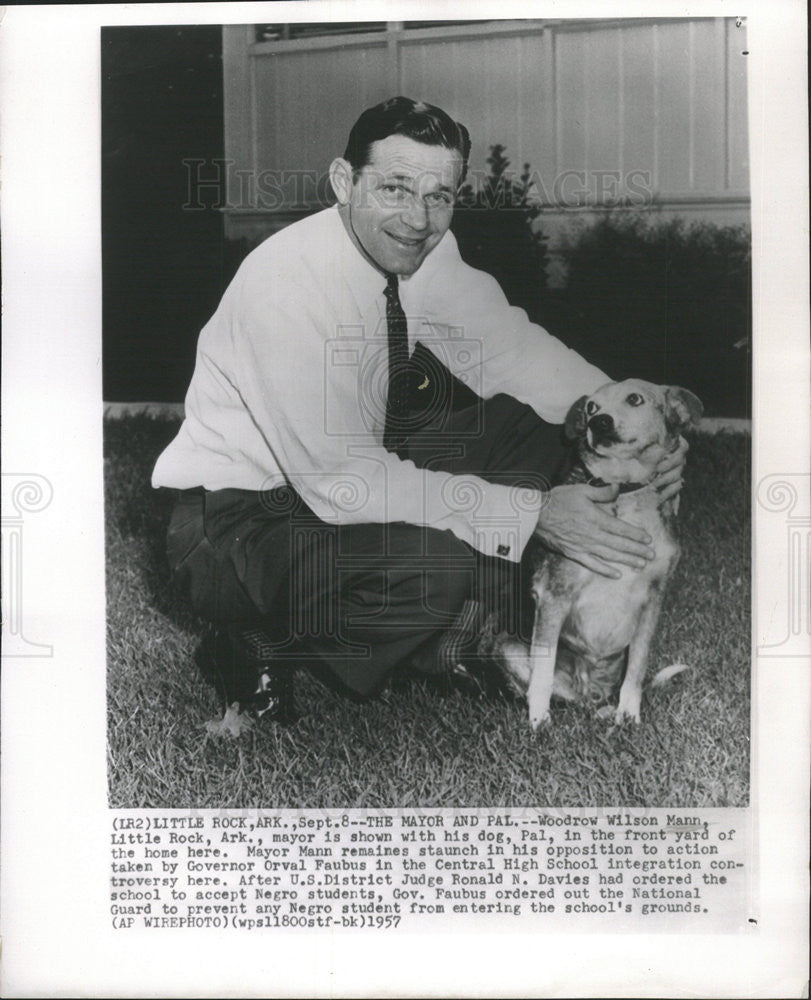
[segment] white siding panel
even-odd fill
[[[561,173],[587,169],[588,145],[586,134],[588,115],[588,100],[586,92],[586,69],[582,32],[566,31],[556,37],[557,103],[558,159]]]
[[[748,57],[742,54],[747,50],[746,27],[736,28],[734,20],[727,20],[727,47],[728,135],[727,187],[734,192],[748,191],[749,185],[748,134],[746,109],[747,105],[747,85]]]
[[[619,55],[619,31],[615,29],[585,32],[582,39],[587,102],[585,128],[587,140],[587,161],[585,165],[588,171],[617,171],[621,169],[621,89]]]
[[[623,168],[626,175],[634,171],[649,174],[651,178],[650,184],[655,186],[654,170],[656,165],[655,140],[657,110],[655,104],[656,89],[654,75],[655,64],[654,53],[654,32],[650,26],[626,28],[622,33],[623,61],[622,97],[623,107]]]
[[[490,145],[498,143],[508,146],[508,155],[515,165],[520,158],[517,100],[520,37],[502,39],[478,38],[443,43],[425,42],[404,44],[401,49],[400,63],[404,93],[410,96],[420,97],[443,108],[469,128],[473,142],[471,170],[485,170]]]
[[[469,120],[471,106],[478,110],[474,97],[481,92],[480,73],[472,80],[466,57],[468,52],[464,41],[450,41],[443,45],[427,42],[402,44],[399,59],[401,92],[405,96],[439,105],[456,119],[462,120],[472,130],[475,124]],[[460,107],[459,92],[460,73],[463,81],[466,99],[464,105]]]
[[[690,27],[687,23],[680,22],[659,26],[658,65],[658,117],[659,121],[658,146],[658,190],[665,193],[692,191],[690,173],[690,138],[691,134],[690,111],[690,64],[691,60]]]
[[[698,21],[692,27],[692,64],[693,70],[692,93],[692,188],[699,192],[720,191],[724,189],[725,163],[724,53],[718,49],[716,24],[714,20]]]
[[[473,141],[471,169],[484,173],[490,145],[502,143],[516,175],[527,161],[541,178],[541,194],[547,203],[583,186],[573,172],[646,172],[663,208],[694,213],[731,211],[729,195],[737,197],[744,212],[749,181],[746,94],[746,31],[735,27],[735,19],[659,19],[648,22],[546,24],[497,23],[490,30],[440,29],[438,35],[397,30],[382,33],[373,40],[251,47],[244,27],[226,29],[224,52],[228,125],[226,130],[227,154],[238,166],[253,163],[259,170],[324,172],[333,156],[342,153],[349,129],[361,110],[397,92],[438,104],[469,127]],[[593,175],[588,190],[596,191]]]
[[[306,50],[256,58],[257,116],[257,148],[260,169],[324,172],[334,156],[343,153],[348,133],[360,110],[389,95],[385,77],[386,48],[352,46],[345,49]]]
[[[555,141],[555,109],[554,70],[551,34],[547,32],[543,37],[531,36],[518,39],[516,54],[516,73],[517,79],[515,99],[518,137],[516,163],[529,162],[533,170],[539,174],[546,191],[551,191],[557,169]]]

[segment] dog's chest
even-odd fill
[[[536,574],[534,582],[540,614],[544,615],[544,605],[550,602],[567,604],[566,614],[560,637],[577,652],[594,661],[617,654],[628,646],[636,630],[639,615],[650,600],[658,597],[678,557],[677,541],[663,520],[649,491],[639,491],[646,495],[626,494],[617,498],[613,512],[623,520],[644,528],[651,537],[655,558],[640,570],[618,565],[621,575],[618,579],[601,576],[566,558],[552,554],[544,557]]]
[[[660,573],[652,574],[650,569],[638,571],[623,569],[621,578],[614,580],[589,573],[583,587],[573,594],[570,608],[561,632],[563,639],[573,648],[590,659],[597,660],[614,655],[627,647],[636,631],[640,614],[652,596],[662,585],[664,576]]]

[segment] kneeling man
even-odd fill
[[[563,456],[560,427],[572,402],[610,379],[510,305],[493,277],[464,264],[450,229],[455,197],[466,173],[470,147],[468,129],[434,106],[397,96],[364,112],[351,131],[345,152],[331,163],[330,177],[338,203],[271,236],[246,258],[200,338],[182,426],[155,466],[152,485],[180,491],[168,532],[168,554],[175,581],[196,612],[212,624],[197,659],[229,703],[281,720],[289,715],[295,664],[318,660],[357,695],[371,694],[396,669],[415,656],[439,669],[457,658],[458,650],[443,648],[442,638],[474,633],[494,593],[515,588],[521,556],[530,536],[605,575],[617,575],[616,563],[640,567],[653,555],[644,532],[609,515],[603,508],[616,489],[576,485],[550,488]],[[663,500],[679,489],[684,447],[659,468]]]

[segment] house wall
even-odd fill
[[[563,229],[621,204],[723,224],[749,221],[749,189],[746,96],[746,30],[732,18],[549,21],[512,20],[410,30],[391,22],[384,32],[256,43],[253,25],[224,27],[225,145],[228,168],[226,235],[254,242],[329,201],[326,171],[332,158],[342,152],[349,129],[362,109],[398,92],[437,104],[470,127],[473,143],[471,176],[486,172],[490,144],[502,143],[517,175],[529,162],[544,211],[539,223],[554,242]]]

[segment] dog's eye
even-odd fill
[[[632,393],[626,397],[626,402],[633,407],[637,407],[641,405],[645,402],[644,397],[637,393]]]
[[[587,402],[585,409],[586,409],[586,414],[590,416],[594,414],[598,409],[598,404],[594,401],[591,400]]]

